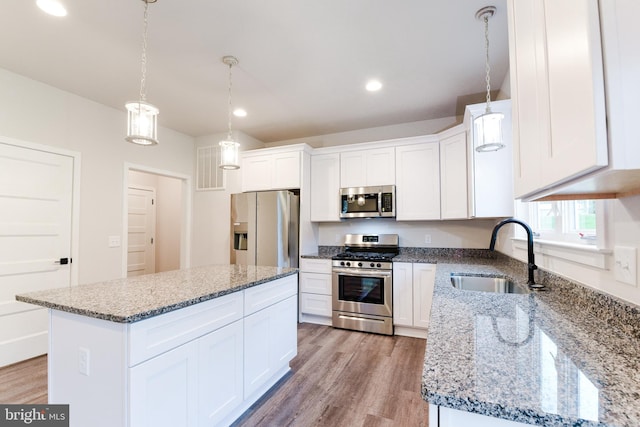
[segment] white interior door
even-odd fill
[[[67,286],[71,285],[71,241],[74,157],[0,143],[0,367],[46,353],[48,346],[48,318],[46,309],[33,305],[15,301],[15,294]]]
[[[127,265],[127,277],[137,276],[145,274],[155,273],[155,227],[156,221],[155,190],[136,187],[129,187],[128,192],[128,242]]]

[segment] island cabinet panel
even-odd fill
[[[199,373],[198,388],[198,413],[200,417],[198,426],[215,426],[219,425],[242,404],[244,398],[243,393],[243,352],[244,346],[243,321],[237,321],[207,335],[200,340],[198,352]]]
[[[198,343],[194,341],[178,347],[130,369],[130,394],[131,398],[130,413],[130,426],[151,427],[191,426],[196,424],[197,404],[198,364]]]
[[[242,318],[243,314],[243,292],[230,294],[195,305],[154,317],[141,322],[137,322],[130,325],[129,342],[129,365],[133,366],[156,355],[185,343],[204,334]]]

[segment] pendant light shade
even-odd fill
[[[131,101],[125,104],[128,113],[127,130],[127,136],[124,138],[129,142],[140,145],[153,145],[158,144],[157,131],[157,117],[160,111],[156,107],[146,102],[146,62],[148,15],[148,4],[156,2],[158,0],[141,0],[145,3],[144,10],[143,41],[142,46],[141,69],[140,96],[138,101]]]
[[[505,147],[502,135],[502,120],[505,116],[501,113],[491,111],[489,50],[489,26],[488,24],[489,18],[495,14],[496,10],[495,6],[487,6],[477,11],[475,17],[484,21],[485,45],[485,69],[486,73],[485,77],[487,93],[486,94],[486,109],[484,114],[474,119],[475,135],[475,151],[482,152],[496,151]]]
[[[126,140],[133,143],[141,145],[153,145],[158,143],[157,136],[157,117],[159,110],[152,105],[141,101],[133,101],[125,104],[128,112],[128,127]]]
[[[227,138],[219,143],[221,154],[221,162],[219,167],[226,170],[234,170],[239,169],[239,148],[240,144],[233,139],[231,126],[232,116],[232,67],[238,64],[238,60],[232,56],[224,56],[221,61],[229,67],[228,94],[228,131]]]

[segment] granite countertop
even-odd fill
[[[260,266],[220,265],[207,266],[146,275],[103,282],[16,295],[16,300],[59,310],[120,323],[131,323],[238,291],[296,273],[298,269]]]
[[[500,255],[494,259],[460,256],[425,255],[430,262],[437,263],[435,288],[426,348],[422,385],[422,396],[427,402],[446,407],[529,424],[548,426],[640,426],[640,359],[637,352],[640,347],[640,308],[607,295],[596,292],[541,270],[536,281],[546,284],[550,290],[521,295],[458,290],[451,286],[450,274],[457,273],[507,277],[526,287],[527,271],[525,263]]]

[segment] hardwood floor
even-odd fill
[[[392,337],[341,330],[313,324],[299,324],[298,329],[298,356],[291,362],[292,372],[250,409],[235,423],[233,427],[276,426],[312,426],[353,427],[360,426],[373,427],[404,426],[419,427],[428,425],[428,405],[420,397],[420,385],[425,347],[425,340],[396,336]],[[47,362],[46,355],[0,369],[0,403],[47,403]]]
[[[292,373],[247,412],[234,426],[350,426],[407,426],[416,427],[428,425],[428,404],[420,397],[420,386],[426,341],[420,339],[396,336],[392,337],[341,330],[312,324],[300,324],[298,330],[298,355],[291,363]]]
[[[44,355],[15,364],[0,368],[0,403],[11,404],[47,404],[47,356]]]

